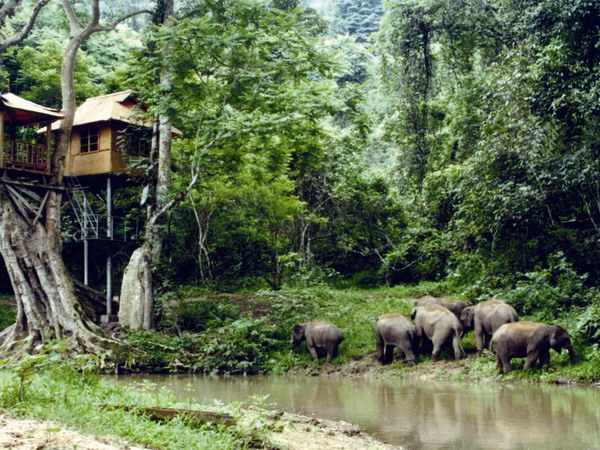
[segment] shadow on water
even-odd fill
[[[342,420],[356,424],[383,441],[411,448],[447,448],[492,449],[532,448],[555,449],[588,449],[600,448],[600,389],[592,387],[573,387],[450,383],[446,382],[419,382],[407,380],[370,380],[322,377],[255,376],[247,377],[223,377],[136,375],[111,377],[120,383],[129,384],[148,380],[160,387],[167,386],[179,399],[211,404],[215,399],[225,402],[242,401],[251,403],[250,396],[269,396],[267,401],[273,408],[333,420]]]

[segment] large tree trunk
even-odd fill
[[[28,337],[29,347],[52,338],[64,340],[68,350],[73,353],[94,353],[109,357],[111,340],[104,337],[102,331],[85,312],[76,294],[75,287],[62,258],[61,219],[62,191],[64,168],[75,112],[74,68],[77,53],[82,43],[93,33],[112,30],[125,19],[143,11],[128,14],[105,26],[100,25],[100,9],[99,0],[92,0],[89,20],[86,26],[82,27],[70,1],[63,0],[62,3],[70,25],[70,34],[63,58],[61,72],[61,83],[64,119],[57,137],[58,144],[52,155],[50,184],[34,218],[31,218],[19,194],[4,184],[0,186],[0,249],[15,292],[17,308],[17,319],[15,324],[0,333],[0,353],[27,351],[28,346],[17,348],[19,340]],[[41,0],[36,8],[35,15],[46,4],[47,0]],[[5,9],[0,6],[0,20]],[[32,14],[31,25],[36,18]],[[45,206],[45,218],[41,213]],[[33,199],[39,196],[34,192]]]
[[[101,331],[83,312],[75,293],[73,284],[60,254],[49,245],[49,237],[42,223],[36,222],[32,226],[17,211],[6,192],[6,188],[0,187],[0,250],[15,291],[17,310],[17,319],[15,324],[0,333],[1,342],[0,353],[12,352],[17,341],[31,336],[31,345],[46,339],[63,339],[70,351],[83,353],[108,353],[103,349],[109,341],[101,337]]]
[[[170,185],[171,153],[171,138],[172,128],[170,120],[162,114],[158,119],[158,124],[153,137],[153,149],[151,153],[157,160],[156,182],[154,186],[148,186],[148,191],[153,193],[154,198],[149,203],[145,228],[144,244],[133,253],[124,274],[121,287],[120,301],[119,322],[124,326],[134,330],[155,328],[155,310],[156,298],[153,274],[153,266],[158,260],[161,254],[163,241],[162,237],[166,211],[165,206],[168,202],[168,193]],[[174,4],[173,0],[163,0],[158,2],[157,9],[158,14],[154,18],[156,25],[164,25],[173,13]],[[160,84],[163,92],[169,92],[172,78],[167,62],[160,74]],[[168,61],[170,56],[170,49],[168,45],[162,56],[164,60]]]

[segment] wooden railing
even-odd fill
[[[4,145],[2,163],[2,168],[13,169],[46,174],[50,174],[50,154],[46,145],[16,140],[5,140]]]

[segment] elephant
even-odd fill
[[[398,348],[403,352],[407,365],[413,365],[415,361],[414,345],[415,335],[415,327],[406,317],[397,313],[391,312],[382,315],[378,319],[375,326],[375,334],[377,354],[377,358],[383,364],[392,363],[394,347]]]
[[[504,373],[508,373],[513,369],[509,361],[514,357],[527,357],[524,366],[524,370],[531,368],[539,358],[540,366],[549,365],[550,359],[550,347],[560,354],[562,347],[569,353],[570,361],[574,363],[575,355],[568,332],[561,326],[530,322],[514,322],[505,324],[499,327],[492,337],[492,346],[496,346],[496,361],[498,369],[503,369]]]
[[[339,345],[344,339],[342,332],[332,323],[325,321],[316,321],[298,324],[293,327],[292,337],[291,342],[294,347],[298,345],[306,339],[308,350],[315,361],[320,355],[325,353],[327,357],[327,363],[330,363],[333,358],[337,355]]]
[[[464,331],[474,330],[477,352],[482,354],[484,347],[489,349],[492,335],[502,324],[515,322],[519,320],[518,315],[514,308],[510,305],[497,299],[491,299],[480,303],[476,305],[464,308],[460,316],[460,321]]]
[[[462,311],[466,308],[473,306],[473,302],[463,301],[441,300],[427,294],[426,296],[413,300],[412,303],[414,307],[421,306],[433,306],[435,305],[442,306],[451,311],[456,317],[460,319]]]
[[[459,360],[464,352],[461,345],[460,341],[462,333],[462,329],[458,319],[454,314],[444,307],[436,305],[430,306],[418,306],[414,308],[411,313],[411,318],[415,325],[415,331],[417,339],[422,343],[425,336],[433,343],[432,358],[433,361],[438,361],[442,345],[447,341],[451,339],[454,350],[455,359]]]

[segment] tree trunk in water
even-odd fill
[[[83,312],[76,296],[73,284],[59,252],[55,251],[49,243],[49,237],[42,223],[36,222],[32,226],[18,214],[2,186],[0,190],[0,250],[14,288],[17,307],[17,322],[0,333],[0,353],[11,352],[18,341],[28,336],[33,337],[31,344],[51,338],[64,340],[69,350],[77,353],[107,353],[104,347],[110,341],[101,337],[102,332]]]

